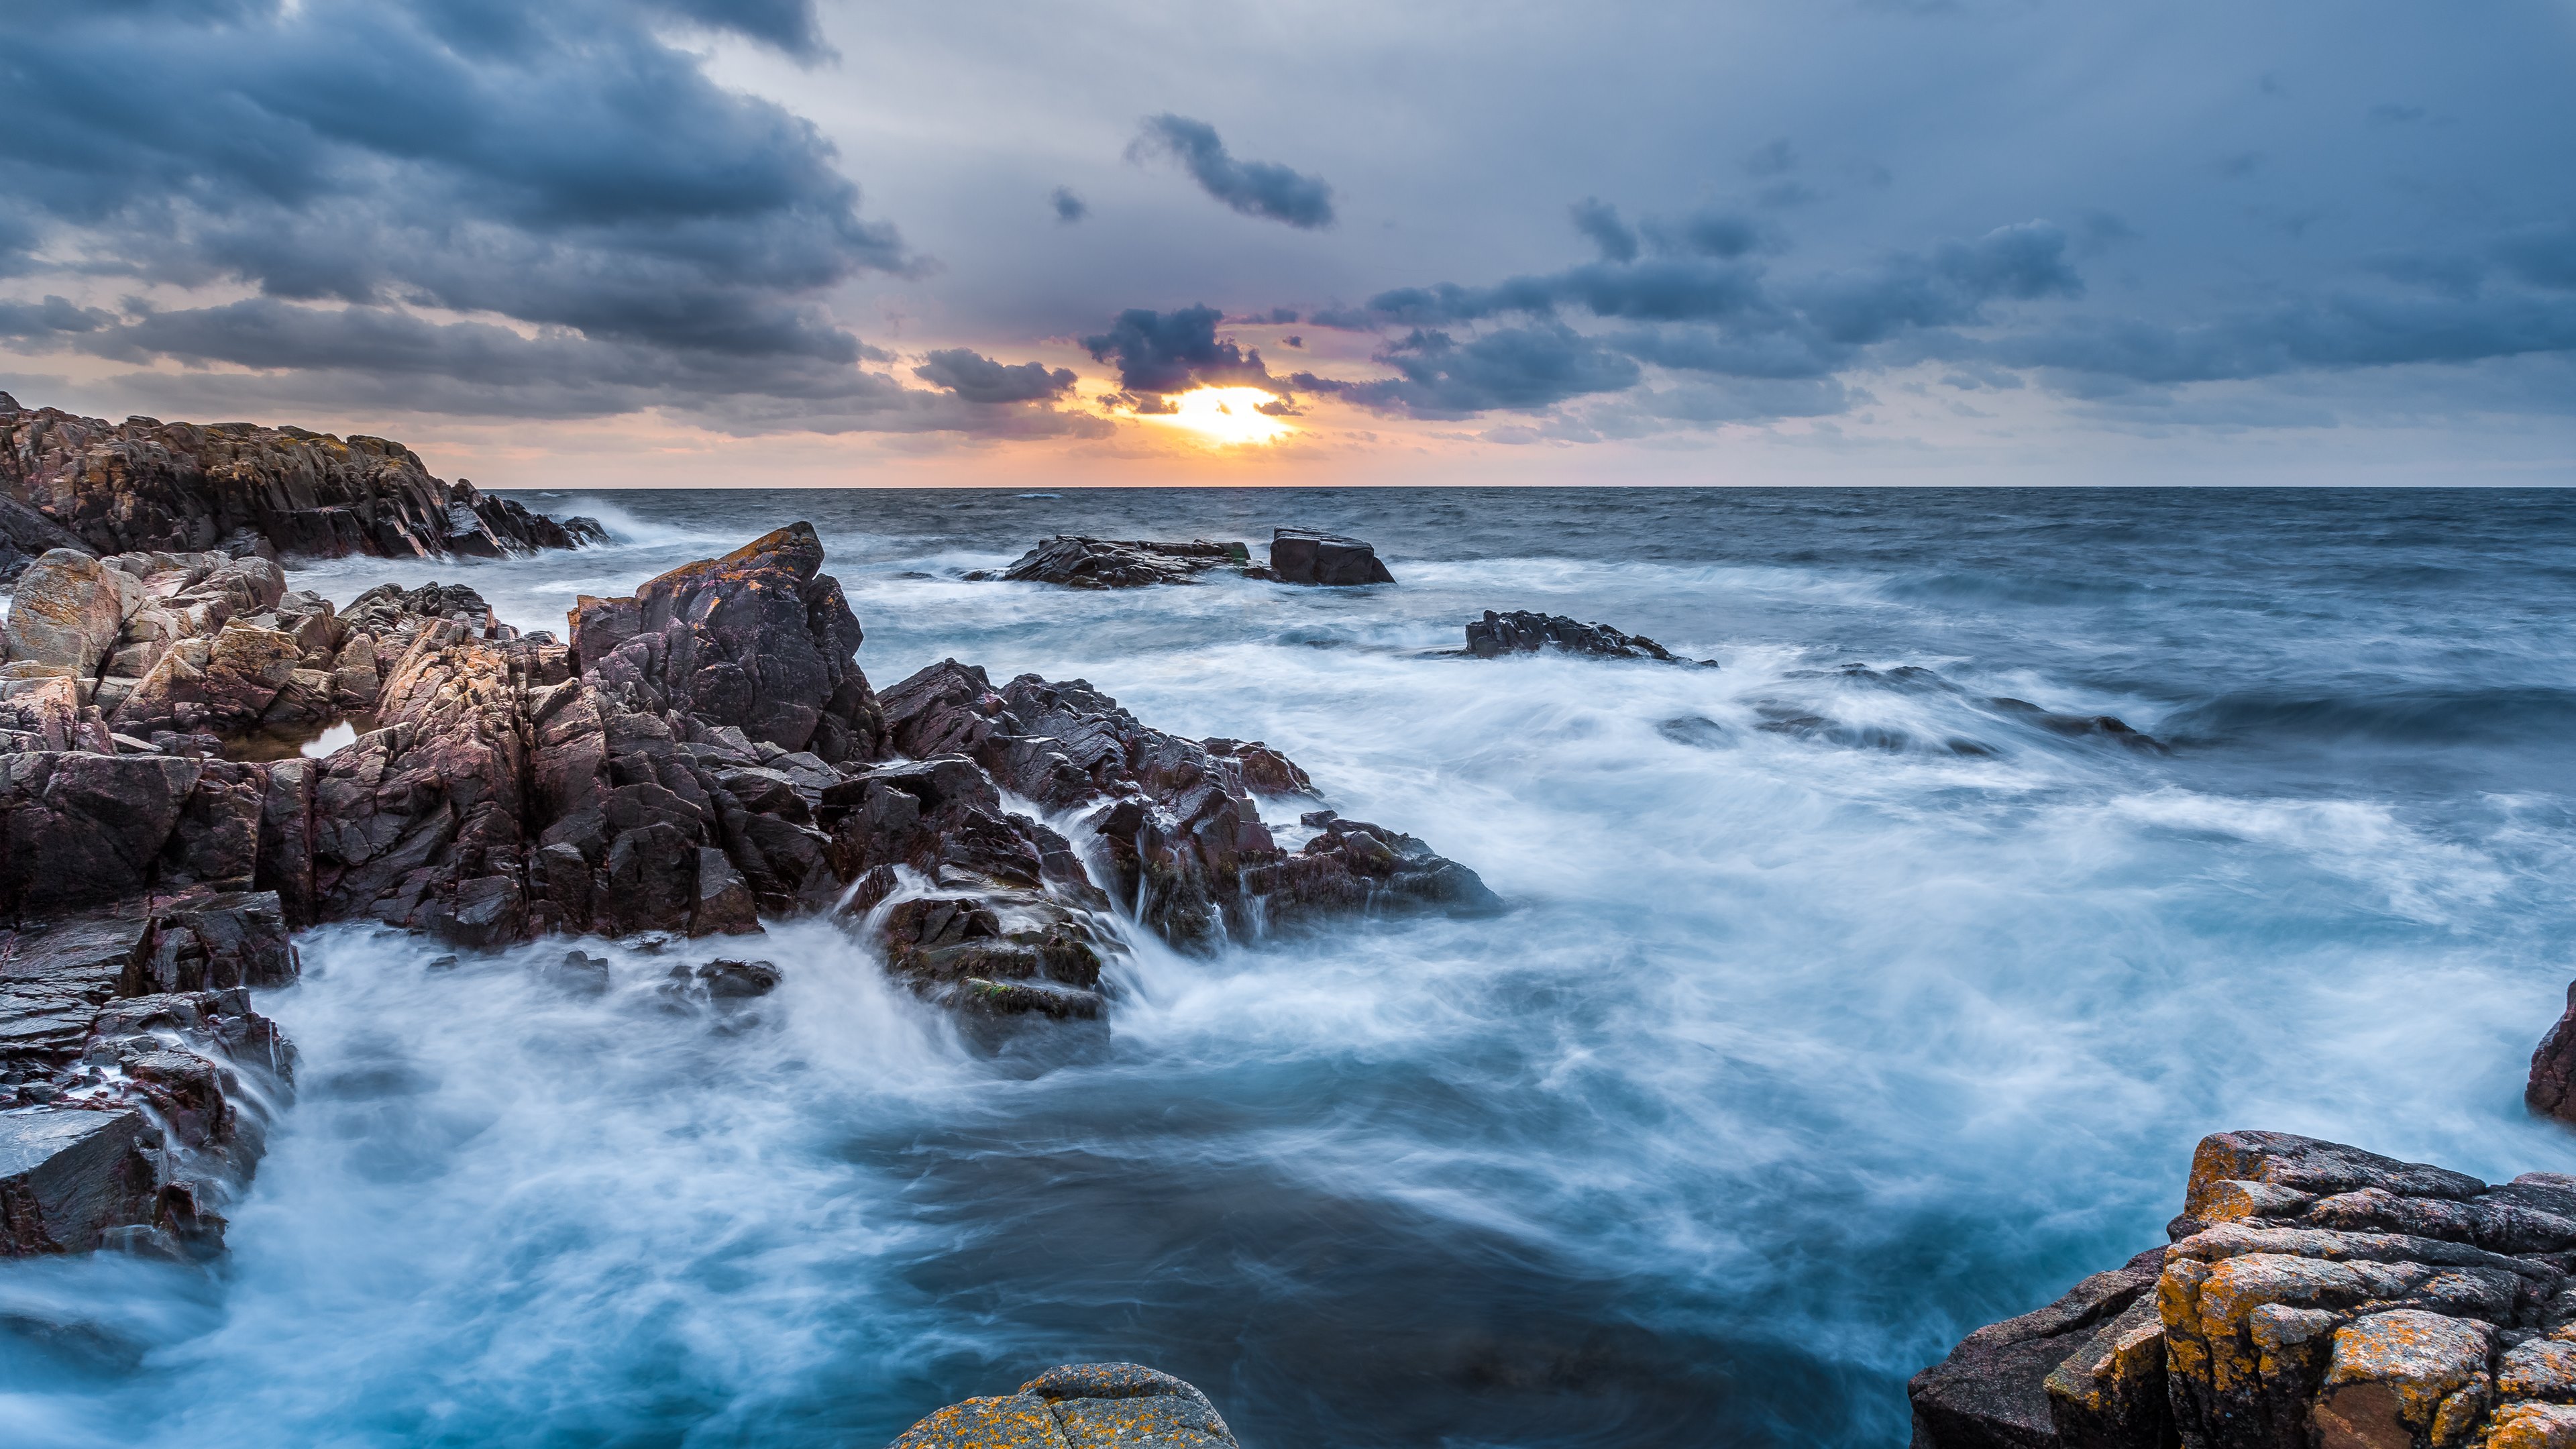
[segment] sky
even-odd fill
[[[2576,1],[2077,4],[2069,0],[1714,0],[1668,5],[1369,3],[862,6],[837,0],[0,0],[0,391],[93,415],[261,421],[402,438],[441,472],[494,486],[1655,483],[2538,484],[2576,481]]]

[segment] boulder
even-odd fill
[[[159,1170],[150,1149],[157,1135],[141,1111],[40,1107],[0,1114],[0,1257],[92,1251],[105,1243],[113,1229],[151,1223],[158,1198]]]
[[[1513,653],[1536,653],[1547,650],[1598,657],[1684,662],[1650,639],[1624,633],[1604,624],[1579,622],[1571,618],[1524,611],[1501,614],[1488,609],[1480,620],[1465,625],[1467,652],[1477,658],[1490,659]]]
[[[1204,1393],[1182,1380],[1138,1364],[1070,1364],[1049,1370],[1006,1397],[970,1399],[928,1415],[895,1440],[888,1449],[1128,1449],[1132,1446],[1153,1446],[1157,1449],[1232,1449],[1238,1442]]]
[[[1911,1384],[1918,1449],[1958,1446],[2189,1446],[2193,1449],[2451,1449],[2455,1446],[2557,1442],[2563,1404],[2576,1400],[2576,1295],[2569,1254],[2576,1249],[2576,1178],[2537,1172],[2496,1187],[2464,1174],[2286,1133],[2217,1133],[2199,1144],[2171,1245],[2087,1281],[2052,1307],[1977,1332]]]
[[[64,666],[83,679],[97,677],[123,629],[128,594],[119,586],[121,577],[87,553],[59,547],[40,556],[19,575],[4,630],[9,661]]]
[[[1391,574],[1376,555],[1372,544],[1346,537],[1293,528],[1277,528],[1270,548],[1267,576],[1281,582],[1306,585],[1349,586],[1394,582]]]
[[[1075,588],[1102,589],[1192,583],[1205,571],[1231,565],[1240,568],[1249,564],[1249,552],[1245,545],[1198,540],[1183,542],[1119,541],[1079,536],[1059,536],[1045,540],[998,574],[999,579],[1051,583]]]

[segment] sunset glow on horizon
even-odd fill
[[[1273,443],[1300,430],[1258,408],[1275,401],[1273,394],[1259,387],[1203,387],[1172,398],[1173,413],[1136,413],[1141,420],[1187,431],[1208,444],[1224,447]]]

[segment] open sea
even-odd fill
[[[470,583],[524,629],[801,517],[818,527],[868,636],[859,659],[880,689],[943,657],[1093,683],[1166,731],[1264,739],[1306,766],[1335,810],[1406,829],[1480,872],[1515,908],[1494,920],[1369,922],[1189,959],[1142,939],[1118,976],[1109,1050],[1043,1071],[979,1055],[832,927],[789,923],[756,944],[786,985],[734,1018],[665,1014],[651,989],[676,957],[609,947],[618,985],[601,999],[554,995],[527,970],[561,942],[426,971],[439,946],[366,927],[308,934],[303,982],[263,999],[302,1051],[301,1088],[213,1266],[110,1257],[0,1263],[0,1442],[13,1446],[881,1446],[923,1413],[1074,1360],[1139,1360],[1201,1385],[1249,1447],[1903,1445],[1906,1379],[1965,1334],[2160,1241],[2200,1135],[2245,1126],[2309,1133],[2496,1178],[2576,1168],[2576,1135],[2529,1120],[2519,1098],[2529,1053],[2576,977],[2576,491],[1614,490],[716,491],[519,496],[609,523],[613,547],[497,563],[338,560],[290,576],[342,602],[378,581]],[[1312,591],[1244,579],[1104,594],[962,579],[1057,533],[1263,541],[1281,524],[1373,539],[1396,585]],[[1487,607],[1597,619],[1723,666],[1446,656]],[[2167,751],[2053,729],[1997,698],[2127,722]]]

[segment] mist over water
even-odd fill
[[[880,689],[942,657],[1092,682],[1162,729],[1267,740],[1302,763],[1342,814],[1402,827],[1473,867],[1517,908],[1487,922],[1367,922],[1191,960],[1141,941],[1118,975],[1110,1046],[1051,1062],[979,1057],[833,928],[803,922],[727,948],[614,949],[606,996],[560,995],[528,968],[562,943],[427,969],[443,948],[359,926],[305,937],[306,981],[264,999],[302,1050],[301,1088],[211,1270],[111,1258],[0,1265],[0,1424],[26,1445],[880,1445],[928,1409],[1083,1358],[1148,1361],[1203,1386],[1249,1446],[1901,1444],[1904,1380],[1963,1334],[2160,1240],[2196,1138],[2232,1126],[2304,1131],[2490,1176],[2576,1168],[2576,1139],[2524,1117],[2522,1069],[2576,969],[2576,495],[2547,493],[1147,491],[696,493],[526,499],[608,519],[616,546],[509,563],[338,561],[292,576],[340,601],[381,580],[469,582],[522,628],[798,517],[815,523],[869,636],[860,660]],[[1327,592],[1239,580],[1106,595],[959,579],[1057,532],[1263,540],[1274,523],[1336,528],[1376,540],[1399,585]],[[1435,657],[1481,609],[1535,608],[1609,623],[1723,667]],[[781,991],[730,1015],[675,1007],[655,990],[668,968],[748,944],[787,971]],[[2050,731],[1996,699],[2126,720],[2172,753]]]

